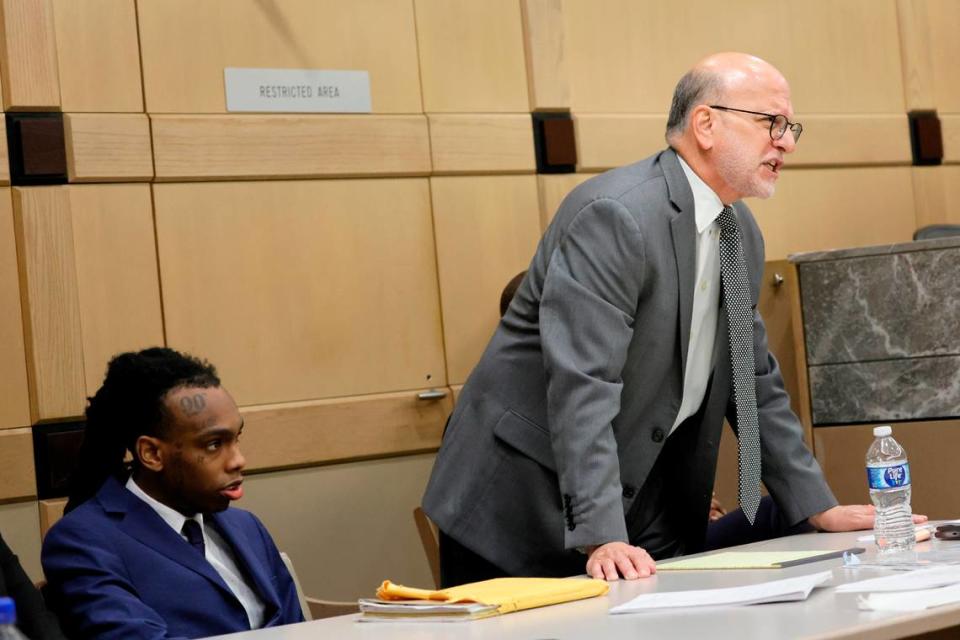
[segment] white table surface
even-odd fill
[[[738,607],[673,609],[655,613],[609,615],[608,609],[643,593],[737,586],[829,570],[834,574],[828,586],[889,574],[891,570],[874,568],[848,569],[839,558],[777,570],[698,571],[662,572],[648,579],[613,582],[607,596],[466,622],[358,622],[359,614],[224,636],[233,640],[303,640],[310,638],[381,640],[497,639],[502,640],[592,639],[619,640],[695,638],[707,640],[738,640],[866,638],[877,640],[904,637],[960,624],[960,605],[951,605],[917,613],[859,611],[854,594],[836,594],[832,588],[816,588],[806,601]],[[856,539],[868,532],[806,534],[745,545],[734,549],[757,551],[820,549],[843,549],[860,545],[868,550],[859,557],[869,563],[874,553],[873,543],[858,543]],[[917,545],[917,551],[930,550],[932,545],[960,545],[960,542],[927,542]]]

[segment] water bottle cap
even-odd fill
[[[892,432],[891,426],[878,426],[873,429],[873,435],[876,437],[883,437],[890,436]]]
[[[8,597],[0,597],[0,625],[11,625],[16,623],[16,615],[14,601]]]

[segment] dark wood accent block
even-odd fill
[[[67,496],[70,477],[76,466],[84,436],[85,424],[82,420],[54,423],[44,423],[33,426],[33,438],[38,498],[42,500]]]
[[[532,114],[534,129],[534,140],[537,168],[537,172],[545,174],[572,173],[576,171],[577,156],[576,143],[573,120],[569,112],[536,112]]]
[[[23,113],[8,112],[6,118],[11,184],[15,186],[28,185],[63,184],[67,183],[67,165],[62,113],[27,112]]]
[[[912,111],[908,113],[912,152],[914,165],[941,165],[943,157],[943,146],[941,124],[936,111]]]

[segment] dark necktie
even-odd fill
[[[199,551],[201,555],[205,555],[205,547],[201,528],[198,522],[192,519],[186,519],[182,528],[182,532],[186,537],[188,542]]]
[[[740,505],[749,522],[753,524],[760,501],[761,455],[757,410],[753,342],[753,316],[750,300],[746,266],[734,209],[728,206],[716,217],[721,229],[719,249],[724,297],[728,316],[730,360],[737,420],[739,477],[739,499]]]

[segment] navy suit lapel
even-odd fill
[[[152,550],[204,577],[235,598],[230,590],[211,564],[204,559],[191,545],[178,534],[147,504],[131,493],[112,477],[105,484],[97,496],[105,512],[121,516],[117,527],[126,534],[140,542]]]
[[[694,202],[691,189],[676,154],[671,148],[661,155],[661,164],[667,184],[670,200],[679,213],[671,220],[671,231],[676,261],[679,292],[680,356],[681,362],[680,375],[683,380],[686,369],[686,361],[689,345],[696,264],[696,226]]]
[[[264,626],[269,626],[272,620],[276,618],[280,612],[280,606],[279,597],[271,577],[270,568],[264,565],[264,558],[255,552],[263,547],[262,542],[258,540],[252,541],[247,538],[246,532],[228,522],[224,512],[212,514],[208,516],[219,533],[230,546],[241,569],[263,602],[266,608],[264,614]]]

